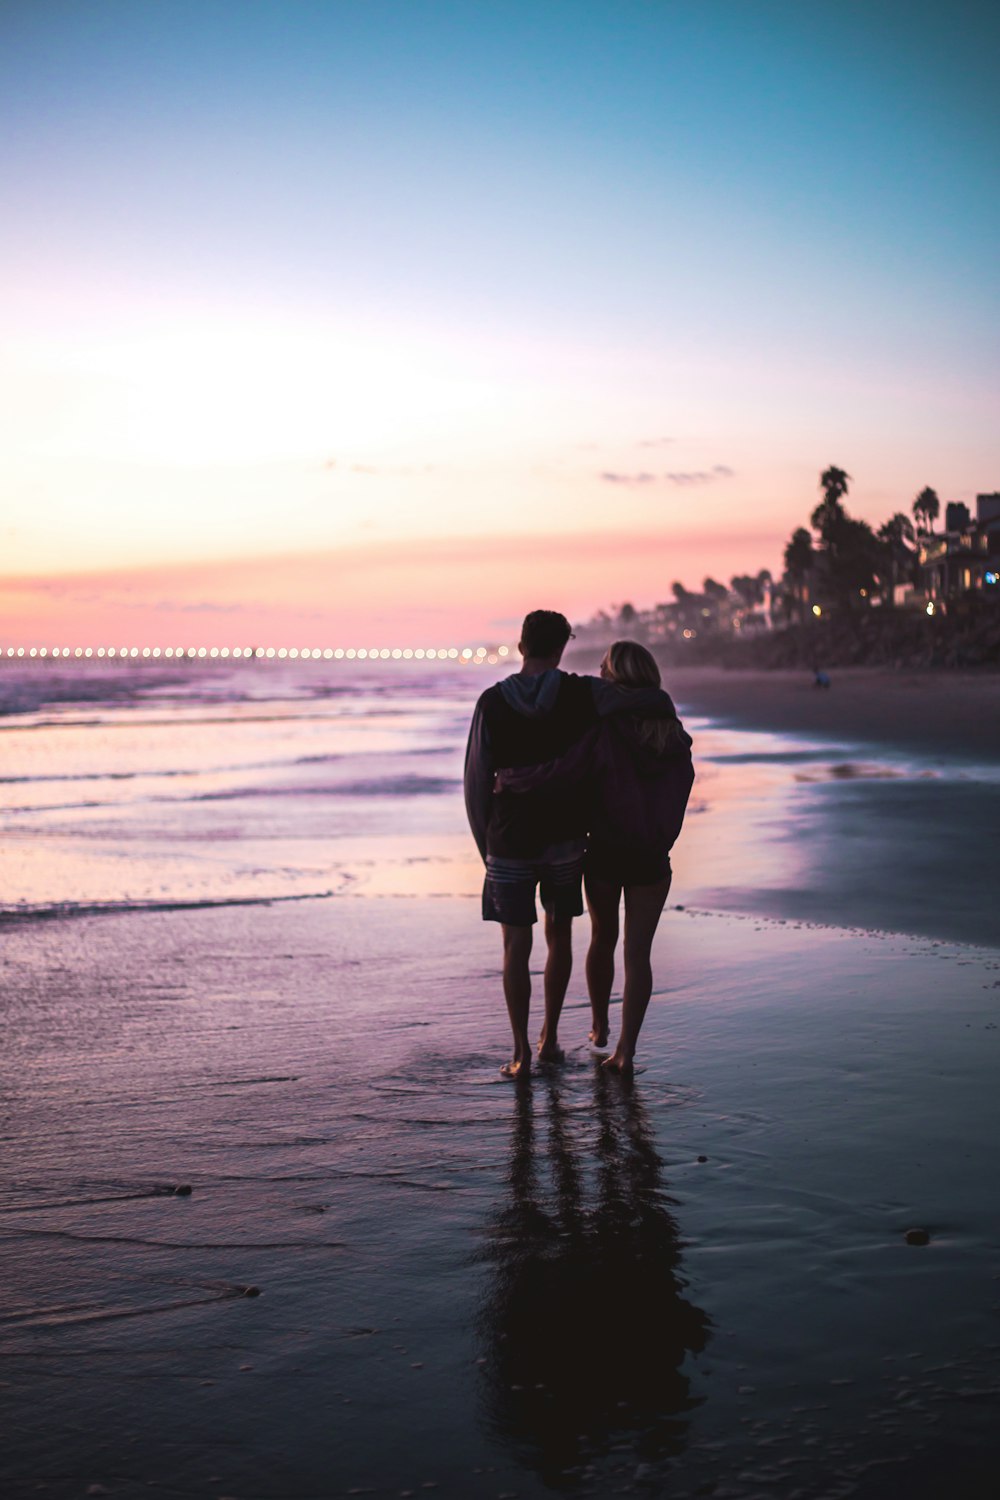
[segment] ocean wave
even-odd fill
[[[185,777],[200,777],[280,768],[284,766],[307,764],[330,763],[344,759],[344,752],[331,752],[322,754],[300,757],[284,757],[263,761],[209,765],[201,767],[177,767],[128,771],[110,771],[10,776],[0,776],[0,785],[55,783],[72,783],[94,781],[118,781]],[[409,754],[424,753],[410,750]]]
[[[15,905],[0,905],[0,927],[93,916],[161,912],[175,912],[228,907],[267,906],[284,902],[329,899],[337,893],[332,890],[290,894],[216,898],[98,901],[35,903],[19,903]]]
[[[244,787],[198,794],[188,799],[195,802],[214,801],[231,801],[261,797],[306,797],[311,796],[358,797],[439,795],[452,792],[461,784],[459,778],[405,775],[307,786]]]

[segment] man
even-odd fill
[[[538,1048],[540,1062],[559,1062],[558,1024],[572,968],[571,923],[583,911],[582,878],[589,806],[584,782],[566,777],[534,792],[494,791],[496,771],[557,760],[586,735],[606,713],[640,709],[654,714],[673,712],[669,698],[658,690],[625,699],[613,685],[563,672],[558,667],[572,632],[567,618],[555,611],[535,610],[525,617],[519,643],[521,670],[485,691],[478,701],[471,726],[465,764],[465,799],[470,825],[486,869],[483,893],[483,920],[500,922],[503,933],[503,988],[514,1041],[513,1058],[499,1070],[510,1080],[529,1074],[532,1056],[528,1032],[531,989],[529,963],[536,917],[535,892],[538,887],[544,911],[547,954],[544,976],[545,1015]]]

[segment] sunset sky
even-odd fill
[[[996,83],[1000,6],[985,0],[381,0],[6,0],[0,8],[0,310],[4,332],[0,356],[0,641],[19,643],[414,645],[507,639],[524,609],[547,604],[579,617],[624,598],[644,606],[668,597],[671,583],[779,565],[783,544],[814,504],[818,471],[834,462],[853,476],[849,507],[877,523],[930,483],[946,501],[1000,488],[1000,110]]]

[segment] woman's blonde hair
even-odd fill
[[[607,679],[625,688],[660,688],[661,676],[657,663],[647,648],[635,641],[621,640],[613,643],[608,649],[601,663],[601,673]],[[675,718],[649,718],[634,714],[630,718],[641,743],[661,753],[675,745],[678,722]]]

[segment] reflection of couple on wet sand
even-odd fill
[[[493,1426],[552,1487],[563,1490],[572,1479],[634,1484],[637,1462],[654,1467],[685,1448],[689,1413],[695,1403],[682,1366],[688,1354],[703,1350],[709,1331],[708,1318],[682,1295],[678,1234],[661,1179],[661,1166],[641,1102],[633,1090],[615,1088],[602,1068],[593,1078],[593,1107],[581,1111],[555,1074],[547,1075],[540,1100],[535,1087],[518,1089],[513,1121],[506,1202],[488,1226],[483,1256],[491,1271],[480,1313],[483,1391]]]
[[[671,883],[669,851],[679,832],[693,779],[691,741],[681,725],[652,655],[637,642],[617,641],[604,656],[598,678],[568,674],[558,666],[572,631],[564,615],[539,609],[525,617],[520,642],[522,669],[481,694],[472,720],[465,766],[465,796],[470,825],[486,866],[482,917],[503,925],[503,987],[514,1040],[513,1058],[500,1071],[512,1079],[528,1074],[532,1056],[528,1032],[531,986],[529,968],[537,888],[545,914],[544,1020],[538,1046],[539,1061],[559,1062],[558,1025],[572,967],[571,924],[583,912],[582,887],[584,883],[593,930],[585,967],[592,1011],[591,1043],[605,1048],[621,902],[624,894],[624,977],[621,1034],[605,1068],[628,1074],[652,988],[650,948]]]

